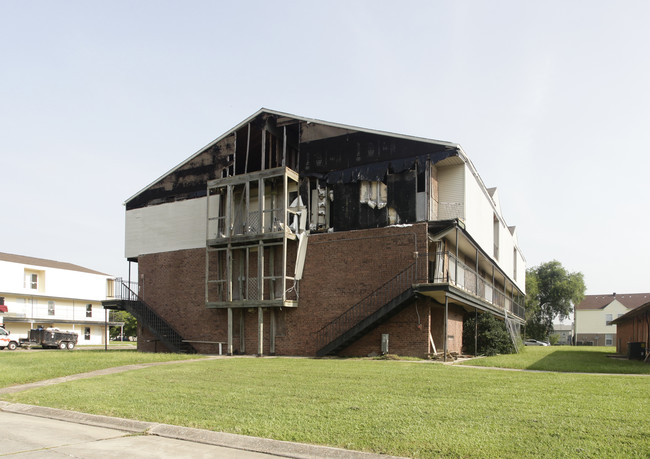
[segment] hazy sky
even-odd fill
[[[262,107],[318,119],[460,143],[488,187],[498,187],[505,220],[518,228],[519,244],[530,267],[557,258],[568,270],[584,272],[588,294],[649,292],[650,167],[650,1],[330,1],[326,2],[210,1],[60,1],[0,0],[0,251],[67,261],[115,275],[126,275],[128,266],[124,258],[124,201],[176,165]]]

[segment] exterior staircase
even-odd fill
[[[415,300],[417,296],[412,286],[418,282],[418,274],[417,263],[413,263],[390,280],[322,328],[316,334],[319,349],[316,354],[320,357],[335,354],[345,348],[367,332],[389,319]]]
[[[145,327],[162,343],[171,351],[177,353],[196,353],[196,349],[189,343],[184,341],[182,336],[167,322],[161,317],[134,292],[130,289],[128,285],[120,279],[116,279],[116,297],[101,302],[105,309],[122,310],[126,311],[133,315],[137,320],[139,324]]]

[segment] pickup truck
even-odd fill
[[[2,327],[0,327],[0,349],[8,348],[10,350],[15,350],[20,343],[20,340],[16,337],[12,335],[9,331]]]

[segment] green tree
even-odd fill
[[[568,317],[572,313],[574,305],[578,304],[583,298],[586,290],[582,273],[578,272],[570,273],[558,261],[553,260],[527,270],[526,281],[526,333],[527,337],[539,340],[547,340],[553,331],[553,320],[557,315],[562,320]]]
[[[477,354],[490,356],[492,355],[514,353],[515,349],[510,336],[506,328],[505,322],[488,313],[480,313],[478,317]],[[463,323],[463,344],[464,352],[468,354],[474,354],[475,340],[474,341],[476,319],[472,315]]]
[[[125,311],[111,311],[111,321],[116,322],[124,322],[123,332],[125,336],[137,336],[137,321],[135,317],[129,313]],[[111,337],[115,337],[118,336],[121,330],[120,327],[111,327],[110,334]]]

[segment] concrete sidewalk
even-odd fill
[[[0,401],[0,422],[3,426],[3,439],[0,443],[0,456],[41,457],[53,457],[104,458],[117,457],[162,458],[197,457],[254,459],[268,457],[319,458],[384,459],[394,457],[329,447],[296,443],[162,424],[138,421],[21,404],[14,404]]]

